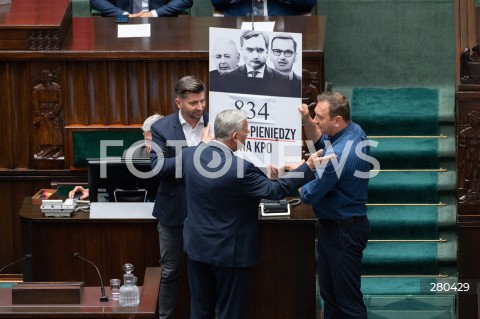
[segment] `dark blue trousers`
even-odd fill
[[[218,319],[246,319],[248,316],[248,307],[251,284],[251,267],[224,267],[216,266],[192,260],[188,258],[188,273],[191,296],[191,314],[190,319],[215,319],[215,309],[218,303]]]
[[[370,231],[369,220],[366,218],[356,222],[340,224],[320,221],[319,227],[317,248],[318,256],[318,276],[320,291],[324,304],[324,319],[367,319],[367,311],[363,300],[363,296],[361,290],[361,263],[363,255],[363,250],[365,249]]]

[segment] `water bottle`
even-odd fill
[[[119,300],[119,304],[122,306],[138,306],[140,302],[139,288],[136,284],[135,276],[132,273],[134,268],[132,264],[128,263],[123,266],[123,270],[125,271],[124,278],[124,285],[120,287]]]

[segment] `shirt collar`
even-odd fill
[[[189,125],[186,121],[181,114],[180,110],[178,113],[179,115],[179,119],[180,123],[182,126],[187,125]],[[203,125],[204,121],[203,114],[197,123],[197,125],[193,128],[191,129],[195,129],[197,126],[198,128],[198,124],[201,123],[202,123]]]
[[[263,78],[266,66],[265,64],[262,68],[255,70],[247,65],[246,64],[247,72],[248,75],[248,72],[255,71],[259,72],[257,76],[257,77],[262,78]]]

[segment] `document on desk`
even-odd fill
[[[275,21],[260,22],[256,22],[244,21],[241,26],[241,30],[248,30],[263,31],[272,32],[274,31]]]
[[[91,202],[90,207],[90,219],[155,219],[152,214],[154,203],[132,202],[118,202],[113,203],[97,202]]]
[[[147,23],[148,24],[118,24],[117,35],[118,38],[139,37],[150,37],[151,35],[151,25]]]

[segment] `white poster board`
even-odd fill
[[[250,133],[246,141],[244,149],[238,151],[238,155],[247,158],[258,166],[264,166],[270,164],[281,166],[286,163],[295,163],[301,161],[302,139],[302,129],[301,118],[298,107],[301,103],[302,84],[301,80],[302,60],[302,34],[293,33],[256,31],[248,31],[236,29],[210,28],[210,69],[209,110],[212,126],[217,113],[227,109],[243,109],[247,114]]]

